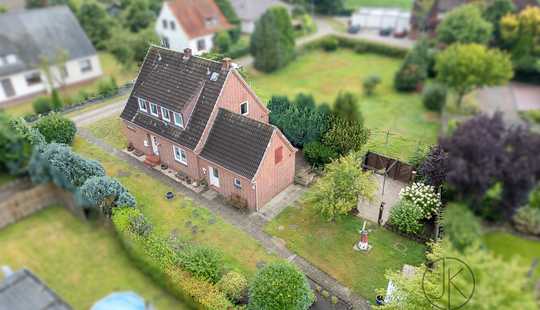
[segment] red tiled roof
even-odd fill
[[[166,3],[174,14],[184,30],[190,38],[194,38],[210,34],[231,28],[231,26],[213,0],[175,0]]]

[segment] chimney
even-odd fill
[[[222,63],[222,69],[225,70],[229,70],[231,66],[231,60],[232,62],[231,58],[227,57],[225,58],[223,58]]]
[[[192,54],[192,50],[189,48],[185,48],[184,51],[184,57],[183,55],[184,60],[189,60],[187,59],[191,58]]]

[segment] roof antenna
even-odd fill
[[[160,54],[158,50],[158,61],[159,63],[162,59],[161,55]]]
[[[207,75],[210,75],[211,72],[209,67],[207,67]]]

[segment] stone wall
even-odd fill
[[[42,209],[52,205],[63,205],[77,215],[83,217],[82,210],[76,206],[72,194],[61,189],[50,183],[13,191],[4,199],[0,203],[0,229],[18,221]],[[0,191],[5,190],[3,187]]]

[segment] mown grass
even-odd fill
[[[362,227],[362,220],[356,217],[350,216],[334,222],[325,221],[312,207],[306,206],[289,207],[264,228],[270,234],[285,240],[287,247],[306,259],[350,288],[356,293],[371,300],[375,297],[375,289],[386,288],[387,282],[384,276],[386,270],[401,270],[403,264],[419,265],[424,259],[425,246],[401,237],[373,223],[369,223],[369,243],[374,247],[367,253],[361,253],[353,250],[353,246],[359,239],[359,232]]]
[[[88,309],[98,300],[115,291],[133,291],[152,303],[158,309],[189,309],[186,305],[164,291],[133,265],[112,230],[94,222],[83,222],[61,207],[50,207],[0,231],[0,265],[8,265],[13,269],[28,268],[44,281],[58,294],[75,309]]]
[[[88,126],[88,128],[93,135],[98,138],[103,140],[109,144],[119,149],[123,149],[126,148],[128,142],[125,136],[122,131],[122,122],[118,115],[117,115],[102,119]]]
[[[253,238],[241,230],[226,222],[218,216],[214,215],[206,209],[196,204],[191,200],[179,194],[177,188],[171,187],[145,174],[137,168],[108,154],[101,149],[77,137],[74,146],[74,150],[83,155],[100,161],[106,169],[108,175],[113,176],[122,182],[136,198],[139,206],[144,214],[154,225],[157,233],[168,238],[172,233],[197,243],[217,248],[223,253],[227,268],[237,270],[250,277],[255,273],[257,262],[269,262],[277,259],[276,255],[270,254]],[[165,199],[165,193],[169,191],[175,193],[176,197],[171,201]],[[192,232],[195,225],[197,232]]]
[[[292,97],[301,92],[311,94],[315,97],[318,103],[326,102],[332,104],[340,91],[349,91],[359,96],[360,108],[364,117],[366,126],[372,130],[372,136],[368,144],[368,149],[382,153],[386,155],[408,161],[419,147],[424,147],[436,143],[437,138],[440,127],[440,120],[438,114],[426,111],[421,102],[421,95],[416,93],[397,93],[393,87],[394,74],[398,70],[401,60],[373,54],[359,54],[349,50],[343,49],[334,52],[313,51],[302,55],[286,67],[274,73],[266,74],[249,69],[249,81],[260,98],[266,103],[273,95],[285,95]],[[377,88],[373,96],[364,96],[361,82],[367,77],[372,75],[377,75],[381,78],[382,82]]]
[[[345,7],[349,9],[356,9],[362,7],[394,7],[401,8],[405,10],[409,10],[413,7],[414,0],[345,0]]]

